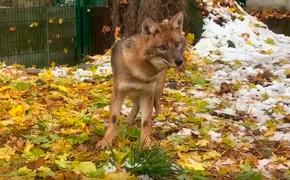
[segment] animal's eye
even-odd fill
[[[179,42],[175,42],[175,46],[178,47],[180,47],[181,43]]]
[[[167,47],[166,46],[162,44],[162,46],[161,44],[158,48],[163,51],[167,49]]]

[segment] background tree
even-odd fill
[[[122,36],[128,36],[136,33],[140,31],[141,25],[145,17],[150,17],[156,21],[161,21],[174,15],[179,11],[184,11],[185,15],[185,26],[184,28],[186,32],[192,32],[199,38],[201,33],[202,25],[203,25],[202,16],[195,0],[152,0],[109,0],[110,11],[113,29],[120,26]]]

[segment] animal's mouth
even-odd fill
[[[171,64],[167,61],[165,60],[161,61],[169,67],[176,67],[176,64],[172,63],[174,64]]]

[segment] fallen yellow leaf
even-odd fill
[[[178,153],[178,158],[179,156],[178,164],[182,166],[184,168],[192,169],[197,171],[198,170],[205,170],[204,165],[196,160],[196,159],[200,159],[199,155],[197,153],[193,154],[195,156],[199,156],[197,157],[193,157],[192,158],[192,154],[183,154],[179,152]]]
[[[202,139],[203,140],[198,140],[196,144],[197,145],[203,147],[201,146],[205,146],[210,142],[208,140]]]
[[[11,88],[10,86],[4,86],[0,88],[0,92],[8,89],[12,89]]]
[[[30,150],[34,145],[29,141],[27,141],[25,147],[23,151],[24,155],[26,152],[26,154],[30,152]]]
[[[13,107],[12,108],[9,112],[10,115],[14,117],[18,117],[19,116],[24,115],[25,109],[26,108],[22,105],[18,105]]]
[[[0,149],[0,159],[5,159],[3,160],[9,161],[12,155],[13,156],[15,154],[15,150],[11,147],[7,145],[5,147],[1,148]]]
[[[193,33],[189,33],[186,35],[186,39],[187,43],[192,44],[194,42],[195,36]]]
[[[221,154],[214,150],[210,150],[212,151],[209,151],[203,154],[202,157],[203,160],[216,159],[222,156],[221,155]]]
[[[106,175],[103,179],[106,180],[121,180],[119,179],[126,180],[137,180],[137,178],[128,174],[129,173],[122,172],[120,173],[111,173]]]

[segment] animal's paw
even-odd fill
[[[99,150],[105,149],[111,146],[112,144],[112,142],[110,141],[105,140],[107,139],[103,139],[96,144],[96,149]]]

